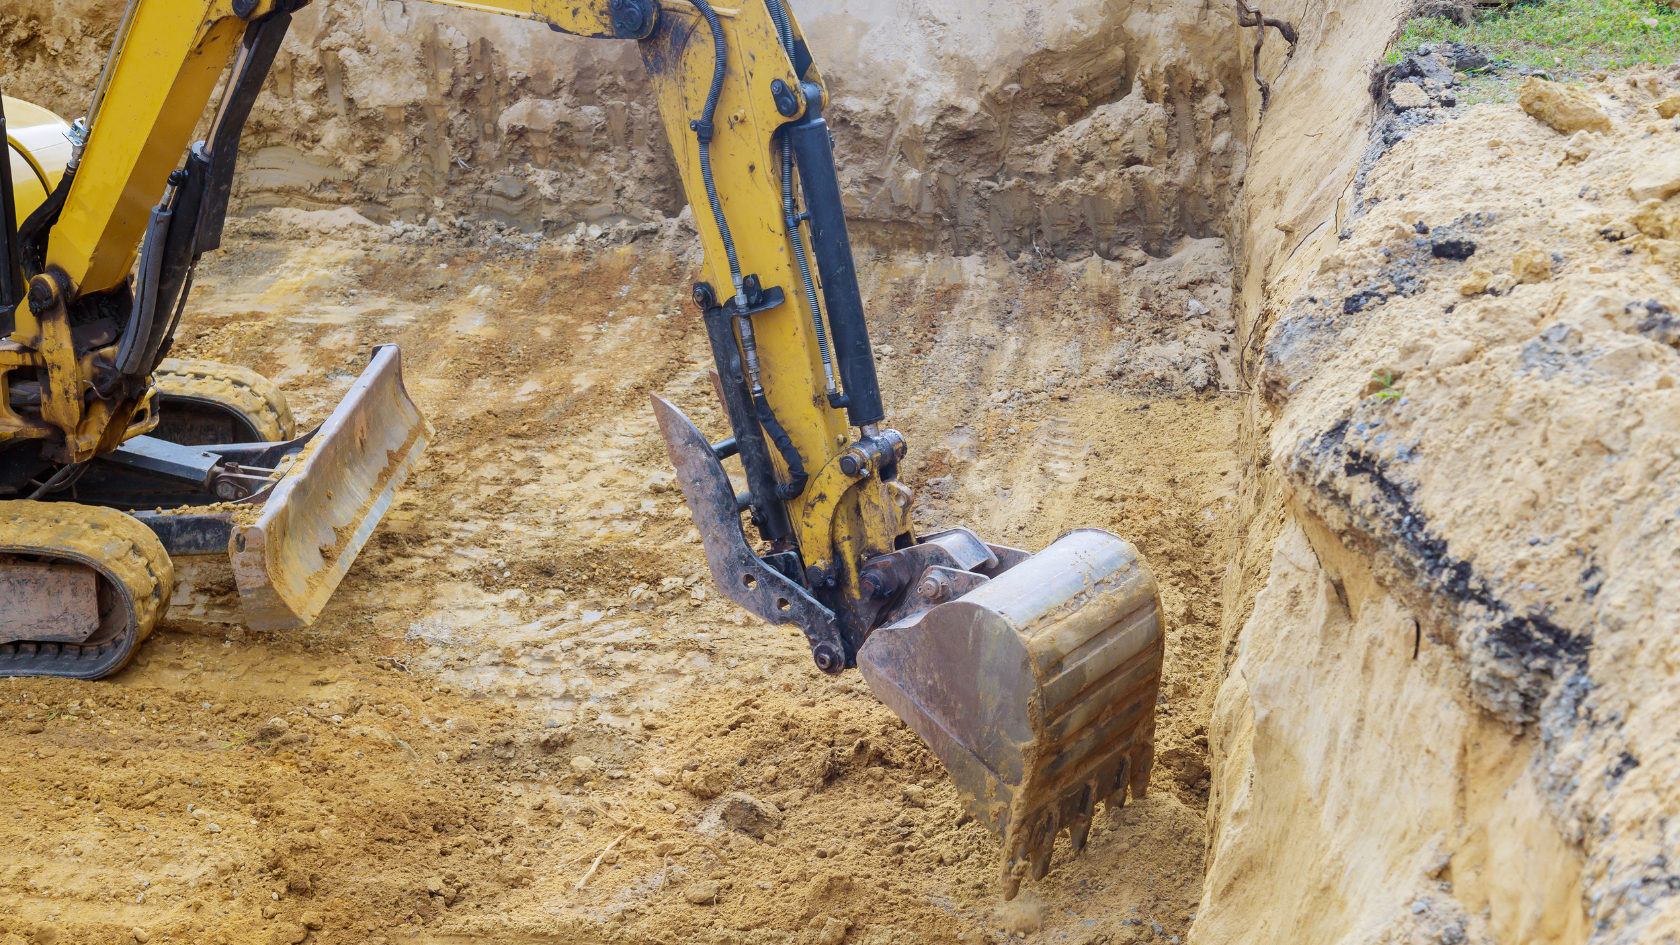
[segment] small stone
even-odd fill
[[[733,829],[759,839],[763,838],[768,832],[781,826],[783,817],[774,805],[741,792],[733,792],[725,797],[720,816],[723,821]]]
[[[591,757],[579,755],[571,759],[570,766],[575,772],[581,776],[587,776],[593,774],[597,768],[596,762]]]
[[[1512,275],[1519,283],[1530,284],[1542,282],[1550,278],[1552,274],[1549,254],[1543,249],[1531,244],[1513,255],[1512,268]]]
[[[1670,119],[1680,116],[1680,93],[1675,93],[1655,103],[1653,106],[1661,118]]]
[[[675,780],[675,776],[673,772],[666,768],[660,767],[654,767],[651,772],[651,776],[654,781],[662,785],[671,785]]]
[[[1439,370],[1456,366],[1469,362],[1474,353],[1476,344],[1466,339],[1452,339],[1437,346],[1429,355],[1427,363],[1428,368]]]
[[[1412,109],[1429,107],[1432,102],[1427,92],[1414,82],[1398,82],[1390,90],[1390,100],[1397,109],[1403,111]]]
[[[1680,154],[1671,153],[1653,161],[1635,175],[1629,186],[1629,194],[1637,203],[1649,200],[1665,200],[1680,191]]]
[[[715,903],[720,893],[720,885],[714,881],[702,881],[687,886],[683,892],[685,899],[694,905],[709,905]]]
[[[42,722],[35,720],[24,721],[20,726],[19,731],[23,734],[42,734],[45,730],[45,726]]]
[[[302,914],[300,920],[305,927],[312,930],[320,929],[323,925],[323,919],[319,912],[307,911]]]
[[[1644,202],[1640,208],[1628,219],[1639,232],[1654,239],[1680,239],[1680,213],[1666,209],[1662,202],[1654,199]]]
[[[131,934],[135,941],[141,945],[144,945],[150,941],[150,935],[148,931],[140,927],[135,927],[131,929]]]
[[[906,801],[910,806],[918,808],[925,808],[927,804],[926,792],[920,785],[913,784],[905,786],[904,795]]]
[[[1186,382],[1191,389],[1198,391],[1204,391],[1213,384],[1213,374],[1212,370],[1205,360],[1196,359],[1186,371]]]
[[[1433,257],[1462,261],[1474,255],[1477,250],[1477,245],[1474,241],[1459,237],[1437,235],[1431,239],[1431,253]]]
[[[1210,309],[1198,299],[1192,298],[1187,301],[1186,306],[1187,313],[1192,317],[1199,317],[1209,314]]]
[[[840,945],[845,939],[851,923],[845,919],[830,917],[823,924],[817,934],[818,945]]]
[[[681,777],[682,787],[700,799],[709,799],[721,795],[730,785],[731,778],[723,768],[712,766],[702,770],[686,772]]]
[[[1572,135],[1565,144],[1563,164],[1579,164],[1590,157],[1599,140],[1591,132],[1581,131]]]
[[[1563,134],[1571,134],[1583,130],[1605,133],[1611,130],[1610,118],[1605,110],[1591,94],[1580,88],[1568,86],[1530,76],[1519,91],[1519,103],[1526,113]]]
[[[1493,277],[1493,273],[1486,269],[1476,268],[1460,283],[1458,290],[1462,296],[1473,296],[1486,291]]]

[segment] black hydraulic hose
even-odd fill
[[[158,291],[164,253],[162,246],[172,214],[167,201],[153,209],[143,238],[134,296],[134,314],[123,334],[116,360],[116,368],[118,376],[136,374],[151,337],[153,324],[158,304]]]
[[[724,249],[734,288],[737,307],[744,308],[746,304],[736,249],[718,195],[710,161],[710,144],[715,133],[714,118],[727,70],[727,45],[719,18],[707,0],[689,0],[706,21],[714,44],[714,69],[706,101],[703,107],[701,118],[689,123],[698,140],[702,182]]]
[[[790,22],[784,6],[779,0],[765,0],[766,6],[778,33],[779,40],[784,49],[788,54],[791,63],[793,56],[793,38]]]
[[[76,172],[76,168],[73,164],[64,171],[59,182],[47,199],[32,212],[18,228],[18,244],[25,277],[30,278],[44,271],[48,232],[56,223],[67,200]]]
[[[55,493],[72,486],[86,473],[89,467],[89,463],[85,461],[64,466],[55,472],[28,497],[31,501],[38,500],[50,493]]]
[[[826,388],[832,404],[837,407],[845,404],[836,389],[833,361],[822,312],[800,230],[800,221],[794,194],[792,149],[784,133],[779,140],[782,154],[781,178],[784,216],[788,235],[800,274],[825,375]],[[765,4],[776,27],[781,44],[791,63],[795,57],[794,40],[790,21],[782,0],[765,0]]]
[[[706,21],[714,44],[714,63],[713,74],[701,117],[689,123],[698,140],[702,181],[724,249],[734,289],[735,317],[742,319],[742,342],[746,352],[746,365],[751,378],[751,395],[757,420],[770,435],[789,470],[790,483],[775,485],[777,499],[788,501],[802,493],[808,478],[797,450],[770,408],[758,379],[756,347],[752,340],[750,315],[746,313],[747,300],[735,246],[718,196],[710,159],[710,144],[715,132],[714,118],[727,70],[727,45],[720,20],[707,0],[689,0]]]
[[[788,467],[790,481],[786,484],[778,484],[775,489],[776,497],[783,501],[789,501],[801,495],[809,478],[803,466],[802,461],[790,438],[775,416],[764,395],[762,388],[753,390],[753,400],[758,420],[773,441]]]
[[[800,222],[795,202],[793,182],[793,152],[784,135],[781,145],[783,206],[789,240],[792,246],[806,296],[821,361],[824,366],[828,390],[831,394],[835,392],[832,355],[808,257],[805,251],[800,231]]]

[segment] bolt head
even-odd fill
[[[942,600],[948,595],[950,588],[949,582],[943,575],[931,574],[926,576],[918,586],[918,593],[927,600],[936,602]]]
[[[785,117],[793,117],[798,111],[799,105],[798,98],[786,82],[780,79],[775,79],[771,85],[772,97],[779,113]]]
[[[50,276],[44,275],[39,275],[30,280],[28,294],[28,301],[33,313],[39,314],[52,305],[57,294],[56,288]]]
[[[703,282],[696,282],[692,288],[692,298],[696,305],[702,309],[706,310],[716,307],[717,303],[715,291],[709,283]]]
[[[645,0],[611,0],[610,11],[614,30],[621,38],[645,38],[651,31],[655,12]]]
[[[826,674],[837,674],[844,669],[845,662],[844,657],[839,648],[829,643],[822,643],[813,648],[813,659],[818,669]]]

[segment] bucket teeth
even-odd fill
[[[1004,898],[1012,897],[1024,876],[1043,877],[1048,871],[1056,835],[1068,828],[1075,852],[1086,845],[1097,799],[1123,804],[1127,790],[1141,798],[1153,763],[1154,710],[1159,690],[1164,635],[1157,583],[1132,546],[1105,531],[1082,529],[1067,533],[1043,551],[997,569],[975,569],[990,578],[963,594],[874,630],[858,653],[858,664],[875,695],[907,722],[941,759],[962,794],[969,813],[1002,838],[1005,855],[1001,873]]]
[[[1083,851],[1087,843],[1092,821],[1088,818],[1070,827],[1070,848],[1077,854]]]

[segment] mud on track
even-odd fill
[[[939,764],[853,674],[822,678],[791,628],[768,628],[717,599],[646,403],[658,391],[717,434],[704,335],[684,300],[694,261],[680,231],[541,242],[489,231],[455,236],[297,222],[308,215],[244,222],[205,268],[178,354],[244,363],[279,382],[303,424],[322,419],[379,342],[403,345],[409,388],[438,429],[435,444],[314,629],[272,636],[176,619],[121,676],[96,684],[22,679],[0,683],[0,787],[11,803],[0,819],[0,942],[983,942],[1020,930],[1035,942],[1168,941],[1184,933],[1201,890],[1207,718],[1216,674],[1221,519],[1234,511],[1237,398],[1219,393],[1229,291],[1222,245],[1190,240],[1173,259],[1051,264],[910,256],[866,259],[863,266],[892,420],[912,443],[905,477],[921,494],[920,528],[968,524],[993,540],[1039,549],[1069,526],[1104,526],[1139,544],[1161,580],[1171,625],[1155,779],[1148,799],[1099,817],[1088,850],[1006,910],[994,895],[995,840],[964,817]],[[1213,313],[1185,323],[1190,298]]]

